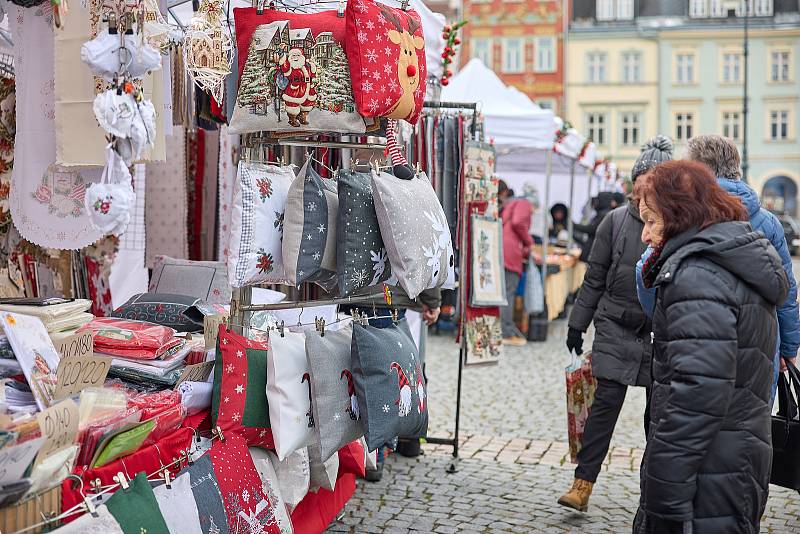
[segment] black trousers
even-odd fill
[[[607,456],[614,429],[624,402],[628,386],[611,380],[599,378],[595,395],[584,430],[581,448],[577,456],[578,466],[575,471],[575,477],[584,480],[594,483],[599,475],[603,462]],[[644,415],[644,427],[646,437],[649,430],[649,420],[650,392],[648,387],[647,396],[647,402]]]

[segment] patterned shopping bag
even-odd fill
[[[565,368],[566,382],[568,437],[571,462],[577,464],[577,455],[580,450],[584,429],[594,398],[597,382],[592,373],[591,364],[591,353],[585,353],[582,357],[574,356],[571,363]]]

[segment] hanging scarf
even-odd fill
[[[656,278],[659,271],[656,267],[664,249],[663,244],[655,246],[651,254],[643,264],[642,269],[642,277],[644,285],[648,289],[653,287]]]

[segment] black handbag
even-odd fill
[[[786,488],[800,491],[800,411],[797,406],[800,402],[800,372],[791,362],[787,362],[788,373],[781,373],[778,380],[777,396],[779,409],[777,414],[772,417],[772,433],[773,455],[771,478],[771,483]]]

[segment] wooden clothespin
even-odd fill
[[[324,318],[319,317],[315,317],[315,324],[317,332],[319,332],[321,337],[324,337],[325,333],[325,327],[326,323]]]
[[[217,426],[216,427],[214,431],[214,432],[220,441],[222,442],[226,441],[222,430],[221,427]]]

